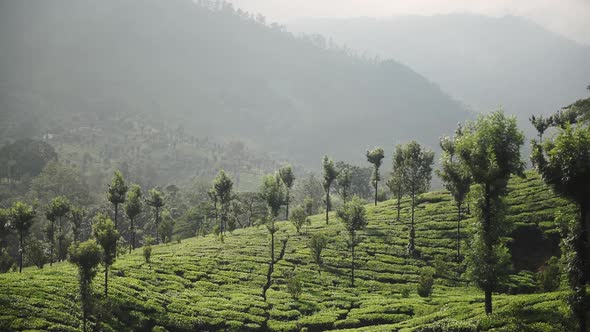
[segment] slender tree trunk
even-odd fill
[[[22,273],[23,263],[23,254],[24,250],[23,241],[23,235],[22,231],[19,231],[19,273]]]
[[[50,267],[52,266],[53,260],[54,254],[53,256],[54,248],[54,235],[55,237],[54,228],[54,223],[55,222],[51,221],[51,230],[50,249]]]
[[[330,208],[330,200],[329,193],[330,189],[328,185],[326,192],[326,214],[325,216],[326,222],[327,225],[329,221],[329,217],[328,215]]]
[[[355,280],[354,276],[355,268],[355,235],[354,230],[351,235],[352,242],[351,245],[352,256],[351,265],[351,286],[354,287],[354,282]]]
[[[108,294],[108,272],[109,266],[107,265],[105,265],[105,279],[104,290],[105,298],[107,298]]]
[[[113,204],[115,205],[115,212],[114,219],[115,225],[115,229],[118,230],[118,203]]]
[[[159,207],[156,207],[156,219],[155,221],[156,225],[155,229],[156,227],[155,233],[156,231],[156,244],[159,244],[159,235],[158,231],[159,225]],[[216,218],[217,220],[217,217]]]
[[[461,260],[460,247],[460,224],[462,219],[461,210],[461,204],[460,201],[457,205],[458,210],[457,227],[457,237],[456,241],[457,241],[456,245],[457,249],[457,262],[460,262]]]
[[[375,190],[374,201],[374,205],[377,206],[378,192],[378,182],[376,179],[375,184]]]
[[[491,198],[490,185],[486,183],[485,188],[485,204],[483,232],[485,250],[484,257],[484,262],[485,266],[484,268],[488,270],[492,268],[491,255],[492,257],[492,242],[490,236],[491,220]],[[484,286],[485,298],[485,311],[488,315],[492,314],[492,291],[491,286],[493,281],[486,278],[486,281]]]
[[[289,205],[290,201],[289,194],[289,189],[287,189],[286,206],[286,219],[284,220],[289,220]]]

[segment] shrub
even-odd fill
[[[151,255],[152,251],[151,245],[149,244],[145,244],[143,248],[143,255],[145,259],[145,262],[149,264],[150,262]]]
[[[8,254],[7,250],[4,249],[0,249],[0,273],[5,273],[9,271],[14,264],[15,263],[13,258]]]
[[[302,284],[298,277],[297,277],[293,271],[288,271],[285,275],[287,290],[292,297],[292,298],[296,300],[298,299],[302,292]]]
[[[536,276],[539,288],[541,290],[545,292],[550,292],[555,290],[559,288],[560,282],[560,271],[559,262],[557,257],[553,256],[548,261],[539,271]]]
[[[411,290],[409,287],[403,287],[401,290],[401,296],[404,298],[409,298]]]
[[[418,295],[422,297],[428,297],[431,295],[434,282],[433,274],[432,270],[428,269],[424,269],[426,270],[423,270],[419,277],[418,283],[417,290]]]
[[[437,277],[442,278],[446,277],[448,273],[448,266],[446,262],[444,260],[442,256],[438,255],[434,260],[433,262],[433,266],[435,270],[435,273]]]
[[[46,254],[46,246],[40,241],[34,239],[30,241],[28,245],[27,256],[28,261],[36,266],[41,269],[48,262],[48,258]]]

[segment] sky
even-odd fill
[[[236,7],[251,12],[260,13],[267,17],[267,21],[280,23],[288,25],[289,21],[304,18],[325,18],[332,17],[336,18],[366,16],[373,17],[385,17],[395,15],[429,15],[453,13],[471,13],[492,16],[498,16],[511,15],[524,17],[554,32],[583,44],[590,45],[590,0],[229,0]]]

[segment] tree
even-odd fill
[[[367,161],[373,165],[373,169],[372,182],[375,190],[374,201],[375,206],[377,206],[378,187],[378,183],[380,180],[379,168],[381,167],[384,156],[384,152],[382,148],[375,148],[374,150],[366,152]]]
[[[290,195],[290,191],[294,183],[295,179],[294,173],[291,165],[287,165],[279,169],[279,174],[282,181],[285,186],[286,190],[285,200],[286,208],[286,220],[290,219],[289,218],[289,211]]]
[[[169,242],[172,240],[172,236],[174,231],[174,226],[175,222],[168,210],[164,210],[162,213],[162,221],[159,226],[160,228],[159,233],[161,234],[162,242],[165,243]]]
[[[349,168],[347,167],[343,167],[338,173],[337,180],[338,190],[337,188],[338,193],[344,202],[346,203],[350,194],[351,182],[351,173]]]
[[[213,187],[215,190],[215,194],[220,204],[221,211],[220,230],[221,237],[223,240],[224,233],[227,226],[228,220],[231,204],[233,197],[232,190],[233,186],[233,182],[225,172],[223,169],[218,174],[214,181]]]
[[[403,157],[402,177],[406,193],[411,196],[411,221],[408,248],[408,254],[412,256],[415,254],[415,202],[417,195],[421,194],[427,191],[429,187],[432,174],[432,168],[434,157],[434,153],[428,150],[424,150],[416,141],[412,141],[400,149]]]
[[[216,191],[214,187],[207,191],[207,194],[210,199],[213,203],[213,207],[215,220],[216,224],[218,221],[218,212],[217,207],[218,199]]]
[[[63,196],[58,196],[53,199],[50,204],[46,209],[46,217],[50,222],[48,232],[50,243],[50,266],[52,266],[53,260],[53,256],[55,237],[55,223],[57,220],[58,238],[58,248],[61,248],[62,230],[62,217],[66,215],[70,211],[71,207],[69,202],[67,198]],[[62,257],[58,257],[58,261],[61,261]]]
[[[457,208],[457,222],[456,245],[456,260],[461,261],[460,244],[461,234],[460,229],[462,217],[462,206],[470,189],[472,181],[471,175],[464,165],[460,161],[455,158],[456,151],[455,146],[455,140],[448,137],[443,137],[440,142],[440,144],[443,154],[441,158],[442,170],[437,170],[437,174],[444,183],[444,187],[449,191],[453,198]]]
[[[92,239],[82,243],[76,243],[71,246],[69,252],[69,261],[78,267],[78,274],[79,288],[81,303],[81,308],[83,320],[83,331],[86,331],[88,316],[91,314],[93,305],[91,284],[93,279],[96,275],[97,271],[97,267],[103,259],[103,251],[97,244],[95,240]]]
[[[533,126],[534,126],[538,133],[538,141],[541,142],[543,141],[543,137],[544,133],[551,125],[551,118],[547,119],[542,116],[542,115],[538,116],[532,115],[529,119],[529,120]]]
[[[557,194],[566,198],[576,204],[579,212],[577,218],[570,224],[569,236],[565,237],[566,246],[571,249],[571,253],[566,253],[569,284],[572,294],[570,298],[570,305],[578,323],[580,331],[586,331],[588,327],[587,297],[586,290],[587,286],[590,281],[590,188],[588,184],[590,180],[590,98],[575,102],[551,116],[551,127],[555,127],[558,133],[552,138],[533,142],[532,162],[546,183],[550,185]]]
[[[323,185],[326,196],[325,200],[326,202],[326,214],[325,216],[326,222],[327,225],[329,221],[329,212],[331,209],[330,192],[330,188],[332,183],[337,177],[338,173],[334,165],[334,162],[326,155],[323,159]]]
[[[118,209],[119,205],[124,203],[126,198],[126,194],[128,190],[128,186],[126,184],[121,172],[118,170],[114,172],[114,176],[111,183],[108,187],[107,197],[108,201],[112,203],[115,209],[114,218],[114,224],[116,229],[118,230]]]
[[[13,143],[4,145],[0,150],[0,178],[6,178],[10,182],[16,180],[20,180],[24,175],[34,176],[38,175],[48,162],[57,160],[57,154],[52,146],[46,142],[30,139],[17,140]]]
[[[267,203],[269,214],[267,225],[267,228],[271,236],[271,261],[269,267],[269,271],[267,280],[267,284],[270,284],[270,276],[274,270],[275,256],[275,234],[277,230],[275,223],[275,221],[280,211],[280,207],[284,204],[285,198],[285,191],[279,174],[273,175],[268,175],[264,176],[260,191],[260,197]]]
[[[10,213],[9,209],[4,209],[0,208],[0,250],[6,247],[6,241],[11,231],[10,217]]]
[[[84,182],[82,176],[78,170],[72,167],[63,164],[55,160],[47,162],[39,175],[32,179],[30,186],[30,194],[33,198],[37,199],[43,204],[49,204],[54,197],[60,196],[64,196],[71,202],[77,205],[85,205],[91,203],[88,186]]]
[[[82,226],[82,224],[86,217],[87,213],[87,211],[83,208],[72,207],[70,211],[71,217],[73,237],[74,237],[74,242],[80,242],[80,238]]]
[[[105,299],[108,295],[108,277],[109,267],[115,262],[117,247],[117,242],[120,236],[111,219],[102,214],[98,214],[94,219],[93,232],[97,242],[102,248],[104,253],[102,262],[105,268],[105,279],[104,289]]]
[[[319,233],[314,233],[311,237],[308,244],[313,261],[317,264],[318,268],[318,272],[321,276],[321,269],[323,265],[322,255],[322,251],[326,248],[327,244],[327,238],[323,234]]]
[[[11,224],[17,232],[19,239],[19,273],[22,273],[23,263],[23,255],[25,250],[24,245],[24,239],[27,237],[34,222],[36,214],[36,211],[30,206],[17,200],[10,209],[10,216]]]
[[[141,188],[137,185],[132,185],[127,195],[126,203],[124,207],[125,212],[130,221],[130,227],[131,237],[129,247],[129,252],[136,248],[136,243],[135,238],[136,234],[135,227],[135,220],[139,215],[142,211],[142,205],[141,196],[142,198]]]
[[[156,239],[155,240],[157,245],[159,242],[159,236],[158,236],[160,217],[160,210],[165,204],[161,192],[155,189],[150,189],[148,193],[148,197],[146,200],[146,204],[154,208],[155,216],[154,222],[155,224]]]
[[[337,216],[344,224],[349,234],[350,238],[349,244],[351,249],[351,286],[354,287],[355,255],[355,246],[359,243],[356,237],[356,233],[366,227],[367,223],[367,219],[365,207],[363,205],[361,199],[355,196],[351,201],[344,204],[337,212]]]
[[[502,198],[506,193],[508,181],[513,174],[522,175],[524,168],[524,164],[520,158],[520,148],[524,141],[524,135],[518,130],[515,117],[506,117],[502,111],[498,111],[478,117],[475,122],[468,122],[456,139],[456,152],[461,161],[467,168],[477,186],[476,227],[468,258],[471,278],[477,286],[484,290],[485,296],[485,310],[487,314],[492,314],[492,293],[495,289],[503,271],[501,267],[504,257],[508,254],[501,242],[501,237],[505,234],[507,227],[504,217],[505,204]]]
[[[297,233],[297,234],[301,234],[301,229],[303,225],[311,223],[309,218],[303,207],[299,206],[294,209],[290,218],[291,223],[295,226]]]
[[[404,156],[403,150],[401,145],[397,145],[394,153],[392,158],[393,160],[393,166],[391,174],[389,179],[386,184],[396,199],[397,201],[397,222],[401,221],[400,220],[401,204],[401,200],[406,193],[406,188],[404,184],[405,169]]]

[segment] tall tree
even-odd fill
[[[573,294],[570,298],[570,306],[577,320],[579,331],[585,331],[589,328],[587,304],[589,300],[587,294],[586,289],[590,280],[590,188],[588,184],[590,180],[590,97],[568,106],[552,116],[551,126],[555,128],[557,132],[555,136],[549,139],[533,141],[533,148],[532,161],[546,183],[550,185],[556,193],[575,203],[579,211],[577,218],[570,227],[569,234],[565,239],[567,245],[572,252],[566,254],[569,285]]]
[[[290,191],[293,186],[295,180],[295,176],[291,165],[287,165],[279,169],[279,174],[282,181],[285,186],[286,192],[285,200],[286,208],[286,218],[284,219],[288,220],[289,218]]]
[[[466,197],[469,192],[472,181],[471,175],[463,163],[455,157],[455,138],[443,137],[440,142],[440,145],[443,152],[441,159],[442,168],[437,170],[437,174],[443,182],[445,187],[450,193],[452,195],[457,208],[456,258],[457,262],[461,260],[460,244],[461,234],[462,208],[463,203]],[[460,135],[460,130],[458,132]]]
[[[351,184],[351,175],[350,168],[348,167],[344,167],[338,172],[337,181],[337,191],[340,196],[345,203],[347,202],[350,194]]]
[[[50,243],[50,266],[52,266],[53,261],[54,257],[53,252],[54,252],[55,234],[55,222],[57,221],[58,244],[58,248],[61,248],[62,232],[63,228],[62,225],[62,218],[69,212],[71,208],[70,204],[68,200],[65,196],[59,196],[54,198],[46,209],[46,217],[50,222],[48,232]],[[62,257],[58,257],[58,261],[61,261]]]
[[[268,174],[263,178],[263,182],[260,188],[260,196],[266,203],[268,207],[269,215],[267,226],[269,232],[271,236],[271,259],[269,275],[270,276],[274,270],[275,254],[275,234],[277,230],[275,223],[275,221],[280,211],[280,207],[285,203],[285,190],[282,184],[282,181],[279,174],[273,175]]]
[[[423,149],[416,141],[412,141],[401,148],[404,163],[403,170],[403,182],[407,193],[411,198],[411,220],[408,246],[407,250],[409,255],[415,255],[415,213],[416,197],[420,194],[426,192],[429,188],[432,175],[432,167],[435,154],[431,151]]]
[[[379,168],[381,167],[384,156],[384,150],[381,148],[376,148],[366,152],[367,161],[373,165],[373,169],[372,182],[375,191],[374,198],[374,203],[377,207],[378,187],[378,183],[380,180]]]
[[[214,181],[213,186],[215,190],[215,195],[219,202],[221,210],[220,227],[220,231],[221,239],[223,239],[224,234],[227,227],[231,204],[233,197],[232,188],[233,190],[233,182],[229,177],[223,169],[218,174]]]
[[[7,243],[7,239],[11,232],[10,216],[10,212],[9,209],[4,209],[0,208],[0,250],[1,250],[6,247]]]
[[[160,213],[160,209],[165,205],[163,197],[161,192],[156,189],[149,189],[148,196],[146,200],[146,204],[154,208],[155,217],[154,221],[155,225],[156,239],[156,244],[160,243],[159,242],[159,236],[158,229],[159,231]]]
[[[135,239],[136,235],[135,226],[135,221],[142,211],[142,196],[141,189],[139,185],[132,185],[127,195],[127,199],[124,208],[126,214],[129,219],[130,223],[130,229],[131,237],[129,247],[129,252],[136,248],[136,243]]]
[[[337,212],[337,216],[344,224],[350,236],[351,260],[351,286],[354,287],[355,275],[355,250],[356,246],[359,242],[356,236],[357,232],[365,228],[367,224],[367,219],[365,207],[364,207],[360,198],[355,196],[351,201],[344,204]]]
[[[115,209],[114,214],[114,221],[115,227],[118,231],[118,211],[119,205],[124,203],[126,198],[126,194],[128,190],[128,186],[126,184],[121,172],[118,170],[114,172],[114,176],[111,182],[108,187],[107,197],[108,201],[112,203]]]
[[[310,219],[309,219],[307,214],[302,206],[297,206],[293,211],[291,216],[290,219],[291,223],[295,226],[297,233],[297,234],[301,234],[301,229],[305,224],[309,224],[310,223]]]
[[[404,183],[404,177],[406,173],[405,169],[406,165],[404,161],[404,154],[403,149],[401,145],[397,145],[392,158],[393,162],[393,166],[391,174],[386,184],[394,196],[397,201],[397,222],[401,221],[400,220],[401,204],[401,200],[406,193],[406,187]]]
[[[87,331],[87,324],[88,318],[92,311],[93,306],[92,293],[92,281],[96,275],[97,271],[97,267],[103,259],[103,251],[97,244],[95,240],[89,240],[82,243],[76,243],[71,246],[69,250],[69,261],[77,266],[78,268],[79,289],[81,302],[81,307],[83,322],[83,331]]]
[[[524,136],[518,128],[514,117],[506,117],[502,111],[498,111],[478,117],[475,122],[468,122],[455,141],[457,155],[469,171],[477,188],[476,217],[477,221],[473,239],[468,256],[468,261],[470,268],[470,274],[473,280],[485,293],[485,310],[487,314],[492,314],[492,294],[503,271],[501,267],[503,257],[509,255],[500,241],[508,228],[504,216],[504,202],[502,198],[506,194],[508,181],[513,174],[523,175],[524,165],[520,157],[520,148],[524,141]]]
[[[35,220],[36,212],[32,207],[22,202],[18,201],[11,206],[10,211],[10,216],[11,224],[17,232],[19,239],[19,273],[23,272],[22,271],[23,265],[23,255],[25,250],[24,245],[24,240],[29,234],[31,228]]]
[[[117,242],[120,236],[111,219],[101,214],[98,214],[93,221],[93,232],[97,242],[102,247],[104,254],[102,262],[105,268],[104,283],[104,289],[105,299],[108,295],[108,274],[110,266],[115,262],[117,247]]]
[[[534,126],[538,133],[538,142],[542,142],[543,140],[543,136],[545,132],[551,125],[551,118],[544,118],[542,115],[538,116],[532,115],[529,119],[529,120],[533,126]]]
[[[323,168],[323,185],[326,196],[325,200],[326,204],[326,212],[325,216],[326,224],[328,224],[329,220],[329,211],[331,210],[330,191],[331,186],[333,182],[337,177],[338,173],[334,165],[333,160],[329,159],[327,155],[324,156],[322,164]]]
[[[72,207],[70,213],[71,213],[71,217],[73,237],[74,242],[80,242],[80,237],[82,228],[82,224],[85,218],[86,218],[87,212],[84,208]]]

